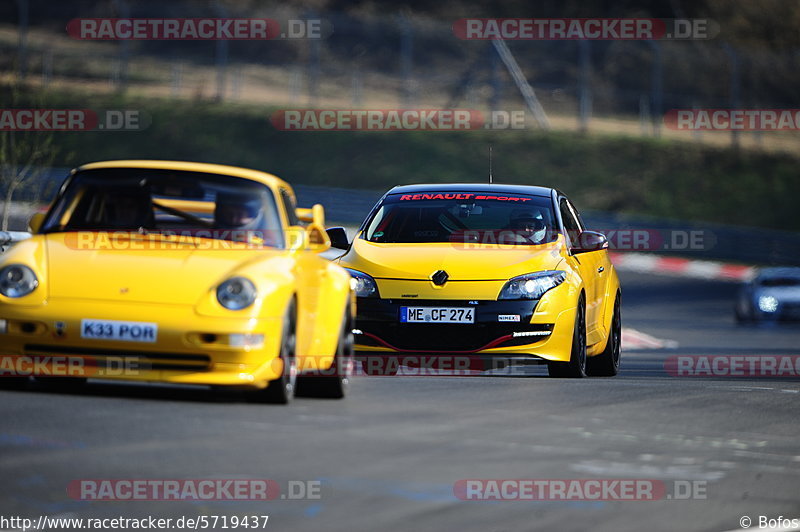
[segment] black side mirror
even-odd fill
[[[608,239],[601,233],[590,231],[583,231],[578,235],[577,242],[572,251],[574,254],[583,253],[608,249]]]
[[[346,230],[342,227],[331,227],[326,230],[331,242],[331,247],[342,250],[347,250],[349,247],[349,243],[347,237]]]

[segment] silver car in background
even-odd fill
[[[787,320],[800,320],[800,267],[777,267],[761,269],[754,278],[741,287],[735,306],[735,316],[738,323],[749,322]]]

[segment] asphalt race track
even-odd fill
[[[80,517],[178,517],[270,515],[266,530],[283,531],[574,531],[663,530],[720,531],[738,529],[741,517],[759,518],[800,517],[800,447],[797,436],[800,379],[700,377],[676,378],[664,371],[664,360],[675,354],[799,355],[800,327],[736,327],[731,316],[735,284],[623,273],[623,325],[680,344],[675,350],[625,351],[619,377],[576,380],[546,378],[544,368],[527,368],[528,376],[430,377],[357,377],[346,401],[297,400],[287,407],[247,404],[239,394],[184,388],[91,383],[81,391],[59,391],[34,382],[24,391],[0,391],[4,411],[0,425],[0,495],[5,515]],[[274,479],[287,491],[289,481],[319,481],[319,498],[269,501],[83,501],[67,496],[69,482],[81,479],[248,479]],[[654,479],[667,487],[663,500],[633,500],[465,501],[455,497],[453,485],[460,479]],[[689,495],[675,491],[676,483],[704,488]]]

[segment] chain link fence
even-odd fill
[[[83,90],[130,91],[149,96],[315,107],[398,107],[473,108],[483,110],[524,109],[523,96],[490,41],[463,41],[454,35],[451,21],[428,19],[399,12],[357,16],[340,12],[317,12],[289,7],[244,9],[213,2],[200,4],[183,2],[165,3],[116,1],[89,5],[83,10],[35,0],[17,0],[16,25],[0,27],[0,68],[44,87],[72,87]],[[800,85],[800,52],[782,53],[737,48],[719,39],[672,41],[506,41],[509,49],[556,128],[598,129],[650,136],[664,135],[663,116],[669,109],[726,108],[792,108],[796,87]],[[334,30],[328,38],[231,41],[79,41],[68,36],[63,23],[74,18],[168,18],[179,17],[220,17],[322,20]],[[38,3],[48,6],[47,19],[36,25],[34,13]],[[763,133],[746,133],[750,142],[761,145]],[[739,142],[739,134],[725,133],[730,142]],[[687,138],[698,139],[705,134],[686,131]],[[30,12],[27,23],[22,15],[25,4]]]

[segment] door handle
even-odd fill
[[[604,267],[602,266],[600,266],[597,271],[599,272],[597,273],[602,273],[604,271]]]

